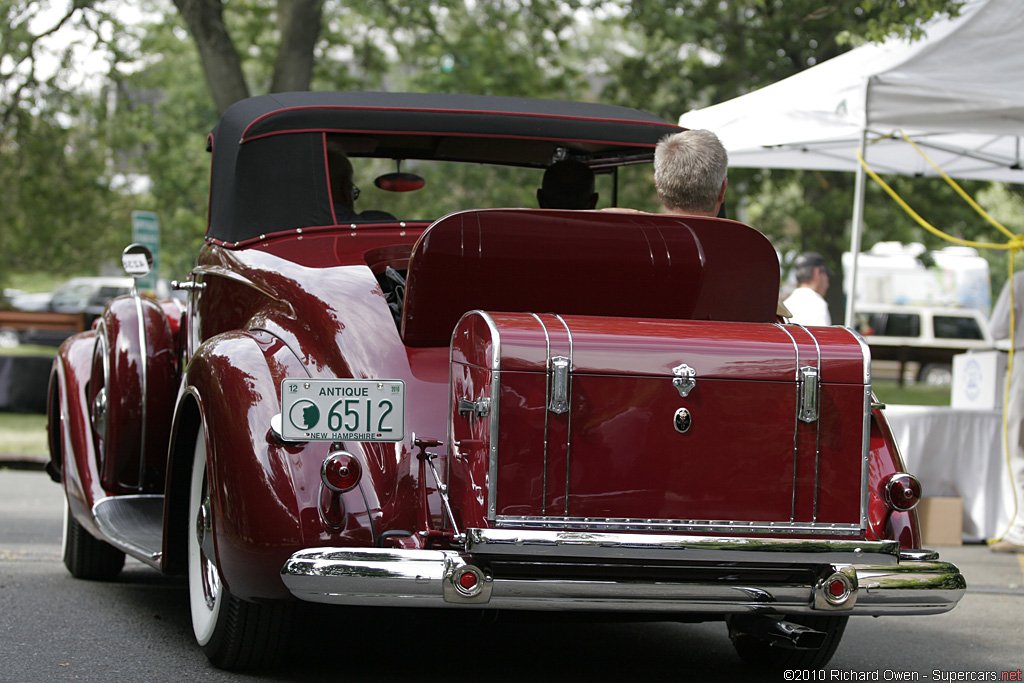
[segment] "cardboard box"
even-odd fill
[[[922,530],[923,543],[926,548],[944,545],[962,545],[963,527],[963,503],[961,497],[924,497],[917,507]]]
[[[1008,355],[1006,352],[992,350],[959,354],[953,357],[952,370],[951,404],[952,408],[989,410],[1003,408],[1004,386]]]

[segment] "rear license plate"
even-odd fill
[[[281,419],[282,435],[286,440],[303,441],[400,441],[404,439],[405,425],[405,384],[402,380],[306,379],[291,378],[283,380],[281,401],[282,409]]]

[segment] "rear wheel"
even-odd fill
[[[251,603],[234,597],[222,580],[215,554],[213,537],[214,523],[204,435],[201,429],[196,440],[190,487],[189,510],[187,524],[189,601],[194,634],[198,643],[213,664],[223,669],[240,669],[266,667],[278,663],[285,653],[291,606],[284,603]]]
[[[105,542],[95,538],[80,524],[72,516],[68,505],[65,500],[64,513],[64,525],[62,537],[62,550],[63,562],[74,578],[94,580],[109,580],[115,578],[123,568],[125,561],[125,553]]]
[[[760,667],[795,669],[819,669],[830,661],[840,642],[848,620],[849,616],[815,616],[796,615],[786,617],[786,621],[801,625],[824,633],[825,637],[820,649],[787,649],[772,645],[765,641],[743,632],[737,622],[729,621],[730,638],[739,656],[745,663]]]

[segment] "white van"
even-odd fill
[[[994,341],[989,330],[987,319],[975,309],[879,304],[857,304],[855,308],[855,327],[869,345],[872,355],[872,374],[877,377],[909,378],[916,381],[934,385],[949,385],[951,381],[953,356],[971,349],[981,350],[994,348]]]

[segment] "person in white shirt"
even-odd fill
[[[1008,399],[1005,411],[1006,424],[1004,450],[1007,454],[1016,500],[1016,515],[1001,539],[990,545],[992,551],[1024,553],[1024,441],[1024,342],[1024,271],[1016,273],[1004,287],[992,311],[990,328],[993,336],[997,340],[1010,338],[1010,287],[1013,287],[1014,341],[1015,350],[1012,368],[1008,381]]]
[[[828,326],[832,324],[830,313],[824,296],[829,286],[831,272],[820,254],[813,252],[807,252],[797,257],[792,267],[797,281],[797,287],[784,303],[791,313],[791,322],[803,325]]]

